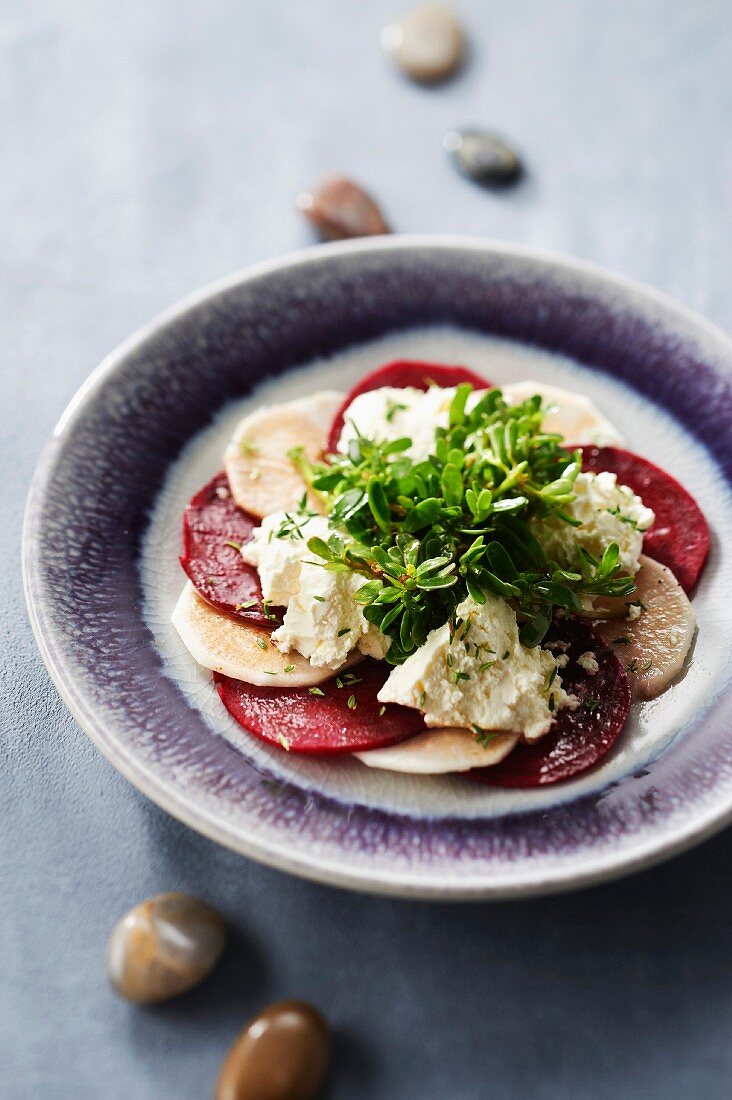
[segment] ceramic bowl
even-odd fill
[[[575,887],[636,869],[688,846],[724,825],[732,816],[731,561],[732,503],[732,343],[723,333],[655,292],[582,263],[519,247],[468,239],[395,237],[318,247],[237,274],[195,295],[128,340],[100,365],[68,407],[42,457],[28,499],[23,550],[25,586],[36,637],[50,673],[73,714],[106,756],[138,788],[184,823],[250,857],[323,882],[383,893],[434,898],[494,898]],[[477,367],[499,382],[531,372],[590,393],[620,422],[631,448],[663,464],[696,494],[712,525],[713,552],[694,601],[700,628],[687,675],[656,703],[637,708],[624,745],[593,773],[550,789],[509,796],[463,779],[427,780],[376,773],[355,762],[303,761],[260,745],[227,723],[206,675],[176,647],[166,612],[183,579],[176,562],[180,504],[219,466],[225,428],[247,403],[336,384],[344,389],[354,377],[389,357],[414,355]]]

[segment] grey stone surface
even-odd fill
[[[18,543],[24,496],[37,453],[75,389],[109,348],[161,308],[218,275],[310,242],[310,233],[293,208],[296,192],[333,170],[352,174],[374,192],[397,229],[481,234],[564,250],[648,281],[732,329],[732,141],[732,27],[726,0],[562,0],[464,1],[458,5],[473,40],[469,66],[452,84],[431,91],[414,87],[392,72],[379,47],[380,27],[395,13],[394,0],[210,0],[206,5],[169,0],[5,0],[0,7],[0,116],[4,153],[0,179],[1,460],[0,525],[2,695],[0,877],[0,1095],[10,1098],[176,1100],[209,1096],[219,1061],[242,1023],[270,999],[293,996],[311,999],[331,1019],[338,1035],[329,1097],[388,1100],[727,1098],[732,1074],[730,834],[640,877],[573,896],[488,907],[437,907],[352,896],[285,877],[225,852],[179,825],[135,792],[96,752],[60,704],[37,655],[21,598]],[[222,910],[238,931],[222,966],[202,988],[167,1006],[143,1010],[118,1001],[104,984],[103,947],[116,918],[138,900],[166,888],[198,892]],[[511,193],[488,195],[457,176],[440,148],[443,131],[457,125],[484,125],[510,136],[525,156],[530,176]]]

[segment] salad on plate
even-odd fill
[[[497,388],[468,368],[400,360],[373,371],[346,395],[331,390],[257,410],[241,420],[223,453],[223,468],[189,503],[184,513],[182,566],[188,579],[172,616],[175,628],[195,660],[213,674],[222,705],[244,730],[284,752],[310,754],[351,754],[367,767],[425,775],[459,773],[493,786],[530,787],[564,781],[596,765],[621,737],[633,702],[659,696],[683,673],[697,626],[690,598],[710,549],[707,524],[694,499],[668,472],[625,449],[618,430],[586,396],[528,380]]]

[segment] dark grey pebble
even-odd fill
[[[487,131],[474,129],[450,130],[444,137],[443,144],[459,171],[464,175],[482,186],[498,188],[507,186],[517,181],[525,171],[517,151],[503,139]]]

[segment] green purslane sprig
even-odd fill
[[[291,456],[326,511],[336,532],[327,540],[309,539],[308,546],[325,570],[355,572],[367,579],[355,596],[366,618],[391,639],[387,660],[398,664],[423,644],[429,632],[454,618],[456,608],[468,595],[481,605],[489,592],[513,603],[519,619],[521,643],[532,647],[542,642],[557,608],[582,615],[588,598],[626,596],[635,589],[633,578],[620,572],[618,544],[610,543],[599,560],[580,548],[571,571],[548,559],[540,542],[541,519],[553,515],[576,527],[578,521],[564,510],[574,499],[574,482],[581,468],[581,454],[564,448],[562,436],[542,431],[544,411],[538,394],[517,405],[507,405],[499,389],[486,390],[471,410],[466,409],[472,386],[458,385],[449,411],[448,428],[436,428],[434,453],[416,464],[404,453],[412,444],[408,437],[384,442],[355,435],[345,455],[331,455],[329,463],[311,466],[297,450]]]

